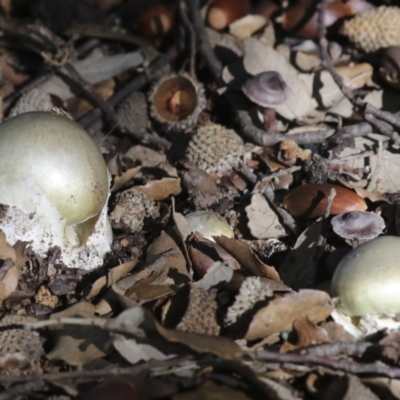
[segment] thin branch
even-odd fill
[[[51,381],[79,378],[94,378],[112,376],[117,376],[128,375],[132,376],[151,369],[156,368],[173,366],[186,361],[190,360],[190,356],[171,359],[159,361],[160,360],[153,360],[137,365],[129,367],[118,367],[106,368],[98,370],[79,370],[56,373],[39,374],[35,374],[15,376],[0,374],[0,383],[6,383],[27,382],[44,380]]]
[[[200,52],[203,56],[206,63],[213,75],[215,79],[219,86],[223,86],[225,84],[222,80],[221,75],[223,67],[222,63],[218,60],[210,43],[208,37],[203,20],[201,14],[199,6],[199,2],[196,0],[185,0],[191,17],[192,23],[197,34],[198,46]]]
[[[171,144],[168,140],[148,133],[142,130],[138,129],[132,125],[127,123],[119,116],[111,105],[100,96],[90,83],[85,80],[70,62],[67,62],[64,66],[65,68],[70,74],[82,87],[86,94],[90,96],[102,110],[110,121],[123,133],[129,134],[137,140],[146,143],[155,145],[161,148],[168,149]]]
[[[178,53],[178,49],[176,47],[172,47],[162,54],[153,61],[146,70],[147,71],[141,73],[132,80],[124,85],[123,88],[107,100],[110,105],[114,107],[120,103],[125,98],[135,91],[139,90],[145,86],[149,81],[160,69],[164,67],[176,57]],[[82,127],[87,128],[93,124],[96,120],[102,116],[102,112],[99,108],[95,108],[79,119],[78,122]]]
[[[400,379],[400,368],[396,367],[391,367],[383,364],[373,363],[360,363],[348,360],[337,360],[312,354],[294,354],[290,353],[284,354],[276,353],[268,351],[260,351],[254,356],[256,360],[283,364],[287,363],[298,364],[306,364],[320,367],[324,367],[353,374],[360,375],[372,374],[376,375],[385,376],[394,379]]]
[[[189,73],[192,78],[196,78],[195,68],[196,48],[196,33],[193,26],[188,18],[184,0],[181,0],[179,4],[179,9],[181,18],[183,23],[189,32],[190,42],[190,56],[189,69]]]

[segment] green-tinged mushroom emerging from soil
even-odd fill
[[[107,216],[107,201],[109,194],[109,175],[99,148],[89,135],[75,122],[65,117],[45,112],[30,112],[11,118],[0,124],[0,203],[4,206],[0,219],[0,227],[5,233],[8,241],[12,244],[18,240],[30,242],[33,250],[42,256],[46,256],[50,248],[59,247],[61,251],[60,260],[69,267],[91,269],[102,264],[104,255],[110,250],[112,235]]]

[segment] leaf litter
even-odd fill
[[[381,61],[397,55],[395,48],[386,53],[385,41],[372,59],[343,26],[345,20],[357,21],[366,12],[384,13],[378,3],[323,1],[311,20],[319,21],[311,36],[288,23],[308,2],[252,1],[251,13],[231,21],[226,30],[218,31],[208,25],[210,12],[218,1],[139,2],[118,0],[70,1],[64,4],[63,17],[44,0],[37,0],[33,6],[14,1],[1,3],[3,40],[0,92],[3,119],[28,111],[48,111],[57,105],[85,128],[100,147],[112,178],[109,214],[113,230],[112,249],[99,269],[78,270],[60,262],[58,248],[49,248],[47,258],[35,254],[28,243],[10,243],[0,231],[0,399],[24,398],[82,399],[129,398],[213,399],[230,397],[241,399],[400,399],[399,331],[384,329],[371,336],[357,338],[333,317],[339,301],[330,295],[330,281],[340,260],[352,249],[378,235],[399,235],[398,209],[400,184],[398,95],[400,61],[393,59],[394,71]],[[270,114],[245,98],[241,88],[247,77],[276,70],[291,90],[287,100]],[[282,208],[284,197],[294,188],[307,183],[319,184],[326,210],[320,219],[292,218],[296,211]],[[208,240],[201,231],[192,232],[184,216],[195,211],[215,213],[233,227],[234,239],[216,233]],[[326,182],[349,188],[367,201],[367,211],[346,210],[333,219],[330,210],[336,193],[324,193]],[[184,86],[164,85],[173,74],[184,75],[191,77]],[[333,24],[322,25],[333,3],[339,11]],[[264,131],[266,115],[276,118],[277,131]],[[392,7],[393,19],[399,11],[397,3],[387,1],[385,7]],[[157,4],[157,16],[149,17],[145,8]],[[369,22],[369,30],[380,24],[379,20]],[[311,208],[320,200],[309,198]],[[0,205],[0,226],[5,213]],[[156,19],[143,23],[145,16]]]

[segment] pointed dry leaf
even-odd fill
[[[228,238],[224,236],[215,236],[214,238],[217,243],[236,258],[240,265],[247,269],[257,276],[272,279],[280,282],[281,280],[277,272],[274,267],[269,266],[261,261],[257,256],[252,249],[249,244],[240,241],[236,239]]]
[[[101,50],[97,49],[91,53],[91,55],[82,60],[74,61],[70,62],[85,80],[93,84],[109,79],[130,68],[136,67],[142,63],[143,59],[142,55],[138,52],[133,52],[109,56],[105,56]],[[76,83],[72,84],[64,77],[69,75],[65,72],[53,75],[49,80],[39,86],[39,89],[47,93],[55,95],[64,101],[74,97],[76,93],[81,92],[81,87]]]
[[[207,271],[205,275],[198,281],[194,283],[194,285],[203,289],[207,290],[221,282],[230,282],[233,276],[234,271],[227,262],[215,262]]]
[[[165,268],[169,269],[174,268],[181,274],[188,275],[186,264],[186,260],[178,244],[178,239],[177,235],[172,232],[168,233],[162,232],[160,236],[155,239],[150,245],[147,250],[146,257],[146,265],[151,264],[165,254],[164,260]]]
[[[181,187],[181,179],[177,178],[164,178],[160,180],[148,181],[144,186],[134,186],[133,188],[141,191],[148,197],[156,201],[164,200],[171,196],[176,196],[180,194],[182,190]]]
[[[309,320],[307,316],[298,319],[293,322],[293,327],[297,335],[297,340],[295,344],[293,344],[287,341],[283,344],[280,350],[281,353],[292,351],[306,347],[330,342],[329,333],[323,328],[318,326],[314,323]]]
[[[13,293],[15,292],[18,286],[20,275],[20,271],[11,259],[12,258],[7,258],[0,268],[0,305]]]
[[[316,256],[318,241],[320,237],[322,220],[318,220],[305,230],[298,238],[295,245],[286,256],[279,269],[280,276],[284,283],[294,289],[310,287],[315,279],[319,265]]]
[[[93,326],[66,325],[65,327],[61,325],[48,328],[54,341],[54,345],[51,351],[46,355],[49,360],[62,360],[73,366],[82,365],[86,364],[92,361],[105,356],[112,351],[112,340],[110,334],[106,331]],[[95,305],[85,302],[80,302],[60,312],[51,314],[50,319],[66,318],[71,317],[93,318],[95,315]]]
[[[278,71],[292,92],[284,104],[276,107],[276,111],[288,120],[300,119],[308,114],[313,109],[313,103],[311,95],[311,90],[294,67],[286,60],[284,56],[272,47],[266,45],[254,38],[246,38],[244,41],[245,47],[244,66],[247,72],[253,75],[267,71]]]
[[[238,400],[250,400],[253,398],[248,396],[244,391],[227,386],[215,383],[211,380],[207,380],[207,381],[196,387],[195,389],[187,391],[174,395],[172,399],[175,400],[223,400],[227,399]]]
[[[136,174],[142,169],[142,165],[136,167],[128,169],[128,170],[119,175],[115,176],[113,184],[111,189],[109,189],[113,192],[118,190],[128,183],[131,179],[136,176]]]
[[[222,337],[217,337],[179,331],[177,330],[170,330],[163,327],[163,326],[156,322],[156,326],[159,333],[168,341],[174,343],[179,343],[188,347],[197,352],[202,354],[207,353],[215,355],[226,360],[237,360],[241,357],[242,351],[238,344],[228,338]]]
[[[248,15],[235,21],[229,25],[229,32],[234,36],[239,39],[243,39],[250,36],[254,33],[258,31],[267,24],[267,20],[263,16],[254,14],[248,14]]]
[[[352,64],[345,66],[337,67],[336,70],[342,77],[345,85],[351,91],[358,89],[365,85],[371,78],[373,70],[371,65],[367,63],[360,64]],[[319,90],[319,99],[321,102],[322,107],[329,108],[343,99],[344,96],[342,91],[334,81],[331,74],[327,71],[322,71],[316,75],[316,80],[317,78],[322,86]]]
[[[281,224],[275,212],[271,208],[263,195],[259,193],[256,193],[252,196],[250,205],[245,208],[248,220],[248,226],[252,235],[257,239],[278,238],[284,236],[286,233],[284,228]]]
[[[107,273],[107,275],[101,277],[94,282],[92,286],[90,291],[86,297],[88,300],[98,295],[102,289],[108,288],[118,281],[127,274],[133,269],[137,262],[137,256],[135,259],[131,261],[124,263],[113,268]]]
[[[15,249],[7,242],[6,237],[3,231],[0,230],[0,258],[1,260],[5,260],[8,258],[12,259],[14,261],[16,260],[16,256]]]
[[[157,349],[151,345],[142,343],[138,343],[133,339],[128,339],[122,336],[118,336],[113,343],[114,347],[122,357],[130,363],[134,365],[140,361],[159,360],[164,360],[168,358],[167,356],[162,353]]]
[[[292,330],[294,321],[302,317],[308,316],[309,320],[315,323],[323,321],[330,315],[334,307],[330,297],[326,292],[315,290],[300,290],[300,292],[288,293],[271,301],[267,306],[259,310],[254,316],[245,337],[248,341],[266,337],[274,333],[287,332]]]

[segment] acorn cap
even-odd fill
[[[239,166],[241,162],[241,158],[244,153],[244,148],[241,139],[237,136],[235,132],[217,124],[212,123],[208,123],[203,126],[199,127],[197,131],[193,136],[188,145],[185,155],[187,159],[208,173],[215,173],[221,176]]]
[[[242,86],[242,89],[245,95],[253,102],[263,107],[273,107],[284,103],[290,94],[290,90],[280,74],[276,71],[266,71],[258,74],[246,80]]]
[[[161,78],[153,87],[149,95],[150,109],[151,116],[158,122],[164,126],[166,130],[173,131],[181,131],[188,132],[196,125],[198,117],[205,107],[206,103],[203,86],[188,74],[184,73],[182,74],[174,74]]]
[[[387,6],[381,6],[377,8],[374,8],[356,16],[350,20],[344,22],[341,33],[347,36],[352,43],[358,48],[368,53],[370,53],[386,47],[400,45],[400,9],[396,6],[389,7]]]

